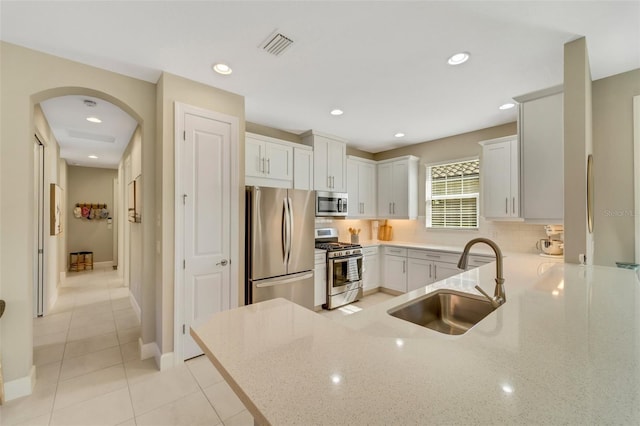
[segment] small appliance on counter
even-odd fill
[[[326,250],[327,266],[327,302],[322,306],[327,309],[333,309],[359,300],[363,294],[363,284],[362,280],[363,262],[362,246],[358,244],[338,242],[338,230],[334,228],[317,228],[315,232],[315,248]]]
[[[545,225],[545,232],[548,237],[549,238],[537,240],[536,247],[539,251],[541,256],[550,257],[559,257],[563,256],[564,243],[563,239],[564,233],[563,225]]]

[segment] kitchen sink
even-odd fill
[[[411,301],[388,311],[391,316],[449,335],[462,335],[496,309],[486,298],[452,290],[438,290],[423,297]]]

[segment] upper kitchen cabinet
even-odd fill
[[[405,219],[416,219],[418,215],[418,157],[412,156],[406,156],[378,162],[378,217],[382,218]]]
[[[304,145],[298,144],[299,146],[294,146],[294,176],[293,180],[294,184],[294,189],[310,190],[314,190],[313,183],[314,176],[313,173],[314,168],[313,161],[313,151],[311,147]]]
[[[348,217],[353,218],[376,218],[377,204],[377,171],[376,162],[352,156],[347,156],[347,177],[348,199]]]
[[[322,134],[314,131],[310,131],[303,134],[303,143],[313,147],[314,165],[314,190],[321,191],[347,192],[346,177],[346,141],[333,136]]]
[[[552,88],[514,98],[519,103],[518,132],[521,154],[521,180],[522,216],[525,221],[535,223],[563,223],[564,188],[563,129],[563,86],[557,86]]]
[[[518,139],[516,135],[480,142],[482,146],[482,157],[480,162],[481,174],[482,216],[488,219],[509,220],[519,219],[520,213],[519,174],[519,166],[520,162],[518,148]],[[539,166],[544,167],[544,163]]]
[[[293,188],[293,153],[295,144],[270,137],[249,133],[245,133],[245,185],[264,186],[286,188]]]

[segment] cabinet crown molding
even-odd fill
[[[419,161],[419,157],[412,155],[406,155],[408,156],[403,156],[386,159],[377,161],[378,164],[383,164],[387,163],[394,162],[401,160]]]
[[[315,130],[309,130],[299,135],[303,140],[306,143],[311,140],[311,137],[315,136],[319,136],[330,139],[347,144],[348,140],[345,139],[337,136],[325,133],[319,132]]]
[[[557,94],[563,92],[564,88],[563,84],[554,86],[544,89],[521,95],[513,97],[513,100],[519,103],[522,103],[541,98]]]

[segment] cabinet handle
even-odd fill
[[[429,264],[429,278],[433,277],[432,276],[432,264]]]
[[[270,174],[270,158],[268,158],[267,161],[267,174]]]
[[[407,272],[406,271],[406,262],[407,261],[403,260],[403,273]]]
[[[264,158],[261,158],[260,161],[260,166],[259,168],[261,173],[264,173]]]
[[[515,197],[513,197],[512,200],[512,213],[515,214]]]
[[[505,198],[505,214],[508,214],[508,198],[509,197]]]
[[[437,279],[437,265],[434,264],[434,279],[438,280]]]

